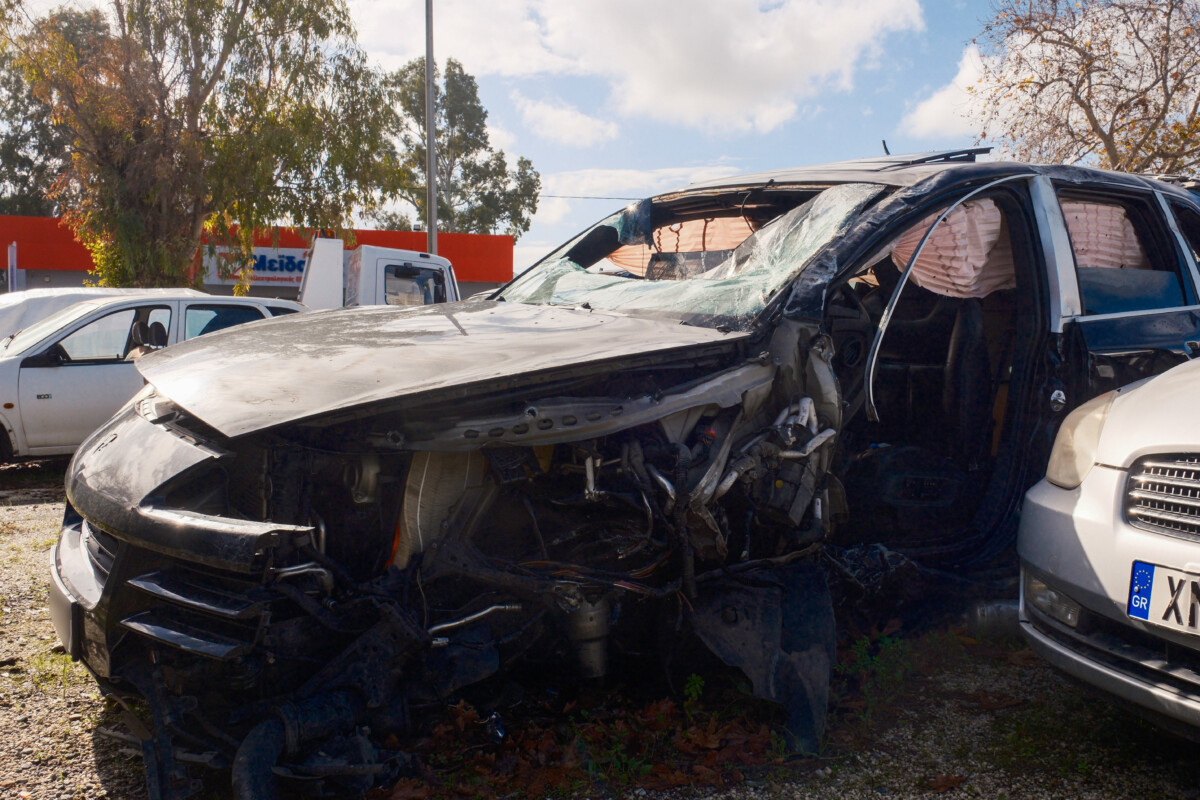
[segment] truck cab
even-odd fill
[[[314,309],[378,305],[415,306],[461,300],[461,296],[451,263],[445,258],[417,251],[367,245],[345,252],[339,239],[317,239],[313,243],[300,292],[300,302]]]
[[[345,264],[344,306],[377,305],[411,306],[456,301],[460,299],[451,263],[445,258],[421,252],[364,245],[350,252]]]

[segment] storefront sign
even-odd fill
[[[254,275],[250,285],[261,286],[300,286],[306,262],[306,250],[297,248],[273,248],[257,247],[253,249],[254,257]],[[222,279],[217,276],[216,263],[223,248],[218,248],[217,256],[205,254],[206,283],[220,285],[232,285],[238,282],[236,278]]]

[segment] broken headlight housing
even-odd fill
[[[1116,393],[1107,392],[1081,405],[1068,415],[1058,431],[1048,464],[1046,477],[1048,481],[1064,489],[1075,489],[1081,484],[1095,463],[1095,458],[1103,428]]]

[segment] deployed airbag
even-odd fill
[[[911,278],[917,285],[943,296],[962,298],[982,298],[995,291],[1016,287],[1011,244],[1002,213],[991,199],[968,201],[955,208],[933,231],[913,267]],[[927,217],[904,233],[895,243],[892,253],[893,262],[903,272],[926,232],[942,212]]]

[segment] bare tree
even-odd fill
[[[1200,0],[998,0],[994,16],[977,40],[984,59],[983,77],[972,90],[977,97],[974,107],[986,137],[999,142],[1006,151],[1023,160],[1058,163],[1086,162],[1121,171],[1182,173],[1200,167]]]

